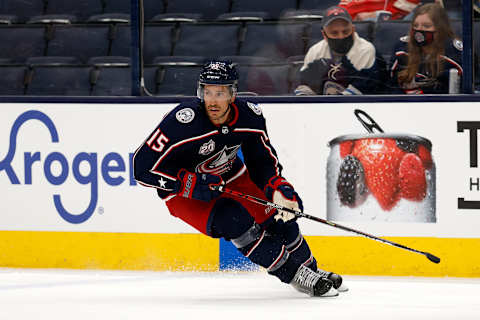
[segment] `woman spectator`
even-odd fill
[[[417,8],[412,21],[409,35],[401,38],[395,48],[391,68],[392,87],[397,88],[407,94],[431,94],[454,93],[459,92],[462,73],[461,58],[463,43],[456,37],[451,28],[446,11],[438,3],[429,3]]]

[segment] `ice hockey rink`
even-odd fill
[[[300,293],[263,272],[151,272],[24,269],[0,269],[0,319],[221,319],[367,319],[371,320],[382,319],[454,319],[459,320],[480,319],[480,279],[452,278],[384,277],[344,276],[350,291],[333,298],[311,298]]]

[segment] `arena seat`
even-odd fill
[[[202,14],[203,17],[208,20],[212,20],[221,14],[229,12],[230,6],[230,1],[226,0],[216,0],[202,1],[180,0],[173,1],[167,1],[165,13],[197,13]]]
[[[307,10],[303,9],[301,10],[286,10],[282,16],[281,19],[283,20],[287,20],[301,22],[317,21],[321,21],[323,19],[324,15],[324,10],[318,9],[311,9]]]
[[[79,21],[86,21],[90,16],[102,13],[102,0],[76,0],[72,1],[60,0],[47,0],[46,3],[46,9],[44,14],[65,14],[74,15],[78,17]],[[119,1],[121,0],[114,0]]]
[[[298,55],[300,56],[295,56],[289,57],[287,61],[290,65],[289,77],[290,87],[292,93],[295,89],[300,83],[300,72],[299,74],[300,69],[303,65],[305,56],[303,55]]]
[[[69,56],[73,55],[78,58],[81,62],[86,63],[89,58],[97,56],[105,56],[109,55],[110,36],[109,27],[108,25],[99,25],[88,24],[84,25],[63,25],[54,27],[53,37],[48,46],[47,54],[50,56]]]
[[[127,96],[131,95],[131,68],[130,57],[107,56],[109,57],[94,57],[88,60],[88,64],[92,66],[90,78],[92,85],[92,96]]]
[[[18,17],[15,15],[6,15],[0,14],[0,24],[9,25],[16,23],[18,23]]]
[[[91,96],[131,96],[131,65],[129,57],[121,57],[111,56],[109,57],[92,57],[87,63],[92,66],[90,77],[90,80],[93,87]]]
[[[109,55],[114,56],[126,56],[126,57],[131,55],[131,26],[127,24],[118,24],[111,26],[110,30],[111,42],[111,47]],[[149,41],[148,44],[149,46],[151,41]],[[145,45],[147,46],[147,40]]]
[[[28,95],[71,96],[88,96],[90,93],[90,67],[80,64],[79,60],[73,57],[33,57],[26,60],[29,68],[26,77],[26,89],[25,93]]]
[[[196,24],[181,24],[178,40],[175,45],[173,50],[173,54],[182,56],[189,55],[216,57],[223,55],[237,55],[238,43],[241,25],[232,23],[200,23]]]
[[[288,63],[283,63],[279,64],[267,64],[263,65],[257,64],[253,64],[249,65],[245,64],[239,64],[237,67],[238,72],[241,76],[239,79],[238,88],[239,94],[246,93],[254,93],[258,95],[286,95],[291,93],[289,81],[290,67]]]
[[[122,13],[105,13],[91,16],[87,19],[87,23],[98,23],[115,24],[119,24],[130,23],[131,18],[130,14]]]
[[[23,1],[15,0],[2,0],[0,6],[2,16],[3,15],[14,15],[18,17],[18,22],[24,23],[30,19],[31,17],[44,14],[44,0],[21,0]],[[3,3],[3,8],[1,7]]]
[[[165,5],[164,1],[160,0],[143,0],[144,12],[144,21],[149,21],[156,15],[165,13]]]
[[[196,94],[198,77],[202,69],[202,65],[185,65],[180,64],[176,65],[159,65],[154,68],[156,68],[155,72],[156,76],[153,93],[157,95],[168,95],[191,96],[195,96]]]
[[[241,44],[238,55],[251,56],[260,56],[267,57],[277,61],[286,61],[286,57],[305,54],[305,32],[306,24],[298,23],[246,23],[246,32],[244,40]]]
[[[225,60],[230,61],[235,64],[241,64],[239,65],[246,64],[250,65],[255,64],[273,64],[276,62],[274,61],[268,57],[252,56],[222,56],[218,58],[221,60]]]
[[[299,0],[299,6],[298,8],[302,10],[321,9],[327,9],[328,7],[338,5],[340,1],[338,0]]]
[[[153,59],[153,64],[149,64],[145,65],[144,72],[144,77],[145,85],[150,94],[154,95],[158,94],[158,88],[161,83],[164,80],[165,74],[164,68],[169,67],[181,66],[188,67],[199,67],[203,65],[208,59],[207,57],[197,56],[160,56]],[[185,92],[184,95],[194,95],[194,92]],[[196,69],[198,68],[194,68],[195,70],[191,72],[197,72]],[[182,85],[184,84],[177,83],[177,85]],[[185,69],[179,69],[180,71]],[[195,74],[192,75],[194,78]],[[198,77],[198,74],[195,75]]]
[[[162,22],[171,23],[195,23],[200,21],[203,19],[203,15],[199,13],[165,13],[163,14],[159,14],[150,19],[149,22],[155,23],[157,22],[164,23]]]
[[[395,20],[390,21],[382,21],[377,23],[374,32],[374,39],[373,43],[376,49],[378,55],[382,57],[387,64],[388,67],[390,67],[391,60],[394,48],[399,39],[404,36],[408,34],[410,26],[411,21]]]
[[[25,65],[14,65],[6,63],[3,60],[0,64],[0,72],[2,76],[0,78],[0,95],[23,95],[25,86],[25,77],[27,69]]]
[[[285,10],[297,8],[297,0],[265,0],[261,1],[257,0],[232,0],[232,6],[231,13],[240,12],[253,12],[257,11],[264,12],[268,13],[271,18],[275,20],[279,19],[282,15]]]
[[[266,12],[260,11],[257,11],[253,12],[241,12],[225,13],[218,16],[216,20],[219,21],[231,21],[252,22],[263,22],[263,21],[271,19],[271,16]]]
[[[157,56],[168,56],[172,54],[172,49],[173,43],[175,39],[174,34],[176,30],[173,24],[161,24],[159,25],[146,25],[144,35],[144,42],[143,57],[146,64],[153,63],[153,59]],[[118,51],[116,47],[124,46],[125,50],[129,50],[128,44],[126,44],[122,41],[116,37],[114,41],[117,44],[112,47],[112,54]]]
[[[44,56],[46,48],[45,31],[45,26],[21,25],[22,26],[14,25],[0,25],[0,44],[0,58],[10,58],[17,62],[24,62],[28,57],[37,56]]]
[[[131,10],[131,0],[102,0],[104,4],[103,13],[119,13],[130,14]],[[162,2],[160,1],[156,0],[158,1],[156,2]]]

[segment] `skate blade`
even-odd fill
[[[339,288],[337,288],[335,289],[339,292],[345,292],[349,291],[349,288],[345,285],[342,283]]]
[[[339,295],[339,293],[336,288],[331,287],[330,290],[325,293],[321,295],[315,296],[314,297],[324,298],[325,297],[335,297]]]

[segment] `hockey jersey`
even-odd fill
[[[230,106],[233,113],[233,120],[226,124],[219,126],[214,125],[209,119],[205,111],[203,103],[198,99],[182,103],[168,113],[157,127],[136,151],[133,158],[134,174],[136,180],[143,185],[156,188],[160,197],[165,200],[170,200],[174,196],[178,187],[177,174],[181,168],[193,172],[215,174],[220,175],[226,183],[231,182],[248,170],[251,179],[262,191],[272,176],[281,175],[282,167],[278,160],[276,152],[270,143],[261,109],[256,104],[236,98]],[[239,157],[240,149],[243,155],[244,162]]]
[[[450,69],[456,69],[460,78],[458,87],[461,87],[461,78],[463,71],[461,64],[462,58],[463,42],[458,39],[448,39],[445,44],[445,54],[441,57],[443,61],[443,71],[434,79],[427,70],[424,63],[421,63],[414,80],[408,84],[399,85],[398,80],[398,73],[407,67],[408,63],[408,36],[403,36],[396,44],[392,58],[391,65],[391,86],[393,90],[399,90],[399,93],[403,92],[409,94],[413,93],[418,94],[445,94],[449,93],[449,73]]]
[[[312,46],[308,51],[304,60],[304,64],[300,70],[300,85],[296,93],[301,94],[302,85],[307,86],[317,94],[348,94],[343,91],[352,91],[351,94],[367,94],[376,93],[376,87],[379,82],[375,48],[373,44],[362,38],[355,31],[353,45],[347,54],[341,57],[337,57],[333,56],[327,41],[325,39]]]

